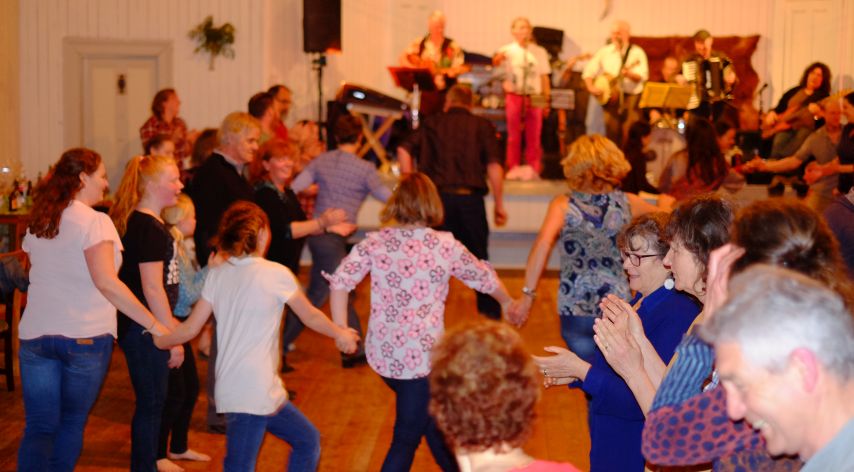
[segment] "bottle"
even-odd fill
[[[13,182],[12,189],[10,193],[8,198],[9,202],[8,208],[10,212],[16,212],[19,208],[19,184],[16,178]]]
[[[32,205],[33,193],[33,182],[31,179],[27,179],[24,188],[24,207],[29,209]]]
[[[26,192],[25,194],[26,189],[25,176],[22,176],[21,180],[18,181],[18,189],[17,200],[18,198],[17,207],[19,211],[25,207],[26,199]]]

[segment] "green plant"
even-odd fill
[[[197,53],[203,51],[210,53],[209,66],[210,70],[214,70],[214,61],[216,57],[221,55],[228,58],[234,58],[235,54],[234,50],[232,46],[235,40],[235,27],[229,23],[225,23],[219,27],[214,27],[212,16],[209,16],[202,22],[189,32],[189,37],[197,42],[197,46],[194,51]]]

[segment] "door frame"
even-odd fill
[[[156,76],[160,88],[166,88],[172,85],[173,50],[172,41],[133,40],[129,41],[76,38],[64,38],[63,43],[63,90],[64,148],[81,146],[84,140],[83,132],[84,112],[84,74],[86,61],[92,59],[154,58],[156,65]]]

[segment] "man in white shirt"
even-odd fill
[[[593,83],[597,77],[604,75],[615,84],[616,93],[612,93],[609,102],[603,106],[606,136],[620,147],[630,125],[641,117],[638,107],[639,99],[649,75],[647,56],[641,47],[630,44],[630,25],[624,21],[616,21],[613,25],[609,44],[599,49],[583,70],[582,77],[589,92],[599,100],[609,91]]]
[[[551,71],[547,51],[532,41],[532,28],[528,18],[520,17],[512,21],[511,30],[514,41],[501,47],[493,57],[493,65],[504,67],[505,75],[503,86],[505,94],[505,111],[508,133],[506,159],[505,165],[508,170],[506,178],[510,179],[516,176],[531,178],[536,178],[541,170],[541,162],[542,150],[540,140],[543,116],[547,115],[550,92],[549,75]],[[513,170],[521,165],[522,129],[525,133],[525,162],[530,168],[526,173]]]
[[[701,329],[701,337],[715,347],[717,373],[727,394],[727,413],[733,421],[745,421],[762,435],[768,452],[773,455],[799,455],[806,463],[802,472],[854,470],[854,393],[854,321],[841,296],[819,282],[784,268],[759,265],[749,268],[730,282],[729,299]]]

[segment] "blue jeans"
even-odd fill
[[[18,451],[17,466],[19,471],[73,471],[82,448],[84,428],[90,411],[97,398],[110,363],[113,346],[113,336],[106,334],[92,338],[74,339],[61,336],[44,336],[30,340],[21,340],[19,358],[26,423],[24,435]]]
[[[596,317],[588,316],[559,316],[561,327],[561,335],[565,342],[568,348],[586,362],[592,363],[593,358],[598,349],[593,338],[594,333],[593,326]]]
[[[287,402],[276,414],[264,416],[242,413],[226,413],[226,455],[224,461],[224,471],[254,471],[260,446],[267,431],[288,443],[292,449],[288,462],[287,470],[294,472],[316,470],[320,456],[320,434],[314,426],[291,402]]]
[[[169,351],[161,350],[155,346],[149,333],[142,334],[143,329],[139,324],[132,322],[119,340],[119,344],[125,354],[130,378],[133,386],[136,402],[131,428],[131,471],[139,471],[152,472],[156,470],[156,465],[162,413],[167,392],[169,370],[167,364],[169,357]]]
[[[382,471],[394,472],[410,470],[416,451],[420,444],[422,436],[426,436],[427,443],[436,462],[443,471],[458,471],[455,457],[447,446],[442,435],[428,411],[429,395],[429,383],[427,378],[410,379],[394,379],[382,377],[383,381],[396,393],[396,415],[392,442],[383,463]]]

